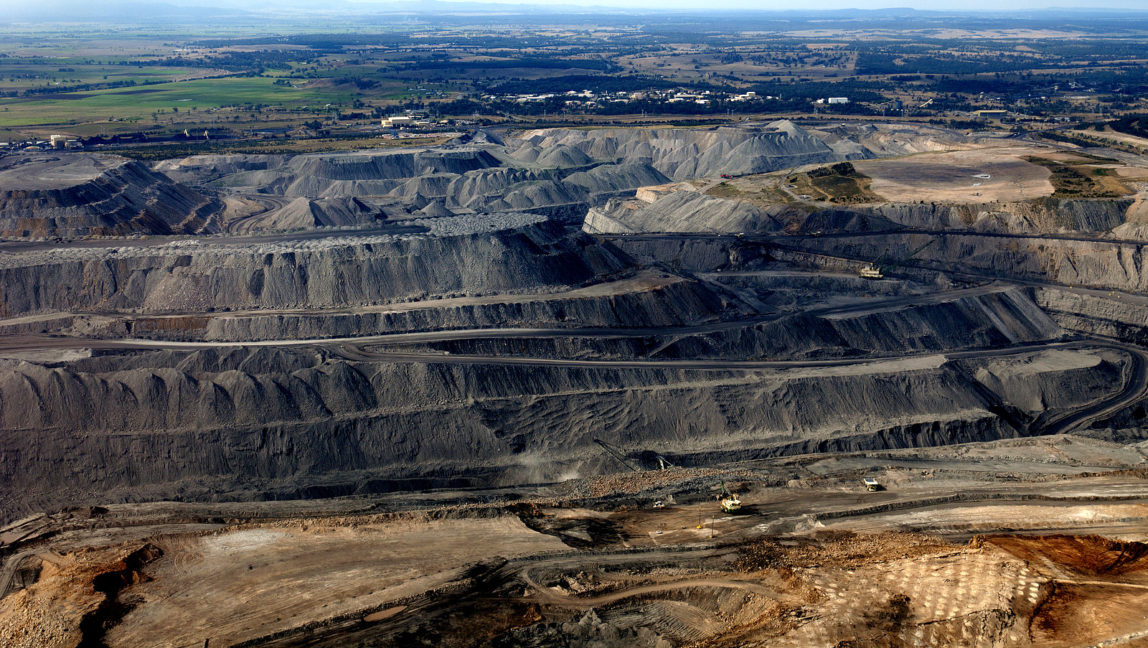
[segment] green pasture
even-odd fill
[[[355,99],[356,93],[338,88],[297,88],[274,84],[274,79],[265,77],[229,77],[188,81],[49,96],[0,99],[0,127],[12,127],[80,123],[110,119],[125,120],[151,117],[152,113],[162,110],[169,113],[176,109],[182,112],[248,104],[258,104],[291,107],[322,107],[328,104],[349,103]]]
[[[54,64],[50,66],[25,63],[17,64],[0,64],[0,90],[23,90],[43,87],[49,83],[66,87],[82,84],[102,84],[131,81],[140,84],[147,82],[166,82],[182,76],[204,72],[198,69],[178,67],[144,67],[113,65]]]

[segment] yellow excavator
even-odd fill
[[[878,259],[861,268],[859,272],[859,276],[866,279],[877,280],[883,279],[886,273],[905,263],[910,260],[926,248],[935,243],[935,239],[931,239],[923,245],[917,248],[905,256],[895,260],[888,259],[888,250]]]
[[[735,513],[739,511],[741,507],[741,502],[736,493],[730,493],[727,489],[723,480],[721,484],[721,493],[718,497],[720,507],[723,512],[729,514]]]

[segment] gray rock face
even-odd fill
[[[279,156],[201,156],[156,164],[155,168],[183,181],[252,196],[280,194],[293,200],[286,206],[260,216],[260,229],[288,229],[364,223],[363,215],[350,201],[385,196],[422,215],[447,216],[457,212],[491,213],[510,210],[525,210],[572,205],[584,206],[644,185],[664,183],[667,177],[645,164],[618,165],[594,163],[576,149],[569,149],[568,155],[578,159],[562,161],[549,160],[553,155],[543,156],[527,168],[506,165],[485,148],[465,148],[454,150],[440,150],[302,155],[290,158]]]
[[[857,260],[899,255],[937,238],[919,257],[974,270],[1100,286],[1148,288],[1141,246],[991,235],[905,233],[901,226],[998,231],[1109,230],[1124,219],[1122,201],[988,206],[985,213],[930,205],[886,205],[798,214],[682,191],[654,200],[669,187],[642,192],[652,203],[619,198],[633,189],[701,175],[751,173],[931,146],[891,128],[862,129],[863,140],[849,141],[852,125],[809,131],[780,121],[763,127],[529,132],[502,140],[484,134],[457,148],[289,156],[203,156],[145,166],[103,156],[77,156],[78,166],[27,185],[1,183],[3,225],[36,233],[3,209],[38,200],[46,227],[113,233],[212,230],[216,194],[228,194],[227,227],[240,231],[355,226],[401,217],[404,227],[357,232],[180,241],[87,242],[56,247],[8,243],[0,257],[0,318],[0,334],[62,333],[208,342],[198,351],[69,352],[54,356],[17,349],[0,360],[0,521],[31,511],[112,500],[308,497],[441,485],[500,485],[553,480],[606,466],[592,439],[600,438],[631,451],[654,450],[684,466],[791,453],[933,445],[1009,437],[1054,405],[1082,403],[1114,390],[1127,367],[1121,354],[1076,352],[953,361],[941,355],[951,350],[1056,339],[1069,330],[1144,334],[1148,305],[1121,306],[1096,294],[983,286],[955,290],[933,270],[868,286],[856,276]],[[283,345],[280,340],[487,327],[579,328],[642,328],[547,337],[481,337],[425,343],[440,356],[389,355],[368,345]],[[621,237],[609,244],[546,218],[580,219],[590,205],[587,232],[769,233],[795,229],[859,234],[801,237],[801,245],[826,254],[786,249],[768,237]],[[910,359],[734,371],[724,360],[864,357],[910,353]],[[559,358],[709,359],[697,365],[607,365]],[[801,264],[840,270],[840,275],[793,272]],[[269,346],[226,347],[253,340]],[[110,230],[91,230],[104,217]]]
[[[217,231],[215,216],[224,208],[220,201],[173,182],[164,175],[153,172],[140,163],[115,156],[86,154],[32,154],[6,157],[0,160],[0,236],[64,236],[193,233]]]
[[[649,279],[646,274],[631,279],[568,292],[518,296],[510,295],[478,298],[434,299],[414,303],[332,312],[282,312],[138,319],[126,325],[133,336],[156,339],[230,341],[347,337],[406,332],[455,329],[522,327],[562,327],[567,326],[645,328],[682,326],[732,313],[710,289],[695,281],[672,279],[656,286],[642,287]],[[57,322],[39,321],[37,326],[76,326],[65,318]],[[114,322],[106,325],[109,331],[119,330]]]
[[[1069,290],[1051,287],[1036,290],[1036,303],[1064,328],[1089,334],[1121,339],[1142,345],[1148,345],[1148,302],[1142,299],[1130,299],[1125,295],[1112,295],[1098,291]]]
[[[651,165],[644,164],[625,164],[611,165],[596,166],[588,171],[575,172],[565,177],[564,182],[581,187],[590,195],[606,194],[639,187],[664,184],[670,180]]]
[[[352,238],[344,241],[259,246],[127,247],[111,252],[104,250],[66,250],[40,255],[10,255],[0,263],[0,311],[8,316],[37,311],[87,311],[200,312],[210,309],[283,308],[317,308],[421,299],[426,297],[525,291],[584,284],[606,273],[618,273],[628,267],[628,261],[615,249],[586,237],[568,237],[561,227],[547,222],[527,226],[474,233],[395,237]]]
[[[852,374],[819,376],[800,372],[747,372],[584,368],[343,361],[315,351],[221,349],[195,352],[157,352],[102,356],[51,365],[5,360],[0,367],[0,515],[9,520],[30,509],[131,498],[279,497],[391,489],[408,479],[495,484],[550,480],[583,468],[599,469],[601,460],[591,441],[599,437],[632,450],[653,449],[687,465],[728,452],[744,457],[792,452],[927,445],[1016,435],[988,412],[983,387],[946,365],[872,367]]]
[[[1114,353],[1086,353],[1062,350],[1054,350],[1035,354],[1019,359],[1004,359],[983,364],[975,369],[976,379],[998,394],[1007,402],[1029,413],[1038,413],[1047,409],[1050,403],[1067,408],[1088,404],[1109,394],[1121,383],[1121,369],[1125,359]]]
[[[422,175],[448,173],[460,174],[465,172],[499,165],[498,160],[484,149],[463,149],[459,150],[435,150],[384,152],[371,151],[342,154],[324,154],[302,155],[293,158],[285,165],[297,175],[334,180],[366,180],[408,178]]]
[[[153,165],[153,170],[165,174],[174,181],[190,185],[213,183],[225,177],[252,171],[265,171],[283,166],[290,157],[285,155],[224,155],[215,154],[211,155],[200,155],[160,161]]]
[[[652,203],[638,206],[613,201],[600,208],[592,208],[585,219],[583,230],[589,233],[648,233],[671,232],[725,233],[758,233],[779,231],[785,227],[787,208],[781,207],[768,211],[747,202],[715,198],[694,191],[680,191],[668,194]]]
[[[882,215],[880,210],[873,210],[857,211],[845,209],[821,209],[796,220],[801,223],[800,228],[803,233],[854,232],[870,232],[894,230],[902,228],[905,224],[892,221]]]
[[[1134,201],[1130,199],[1098,200],[1075,200],[1047,198],[1028,202],[979,204],[950,204],[946,203],[914,204],[894,203],[855,209],[859,213],[872,214],[904,226],[925,229],[973,229],[982,231],[1033,234],[1040,233],[1085,232],[1090,233],[1111,231],[1125,222],[1127,213]]]
[[[545,167],[559,168],[583,166],[593,161],[585,152],[575,147],[569,146],[555,146],[546,148],[526,147],[520,148],[510,155],[521,161]]]
[[[595,160],[634,164],[648,164],[673,181],[725,173],[736,174],[760,173],[808,163],[818,163],[848,159],[848,155],[840,155],[820,140],[790,122],[779,121],[760,128],[719,128],[710,130],[658,129],[537,130],[521,133],[517,141],[512,140],[507,143],[514,156],[520,159],[536,157],[543,151],[558,148],[576,148]]]
[[[859,259],[878,259],[887,251],[894,257],[903,255],[932,239],[936,242],[914,257],[914,263],[937,261],[948,267],[963,269],[991,276],[1041,279],[1072,286],[1125,289],[1137,292],[1148,291],[1148,276],[1145,272],[1145,248],[1143,244],[1118,242],[1056,239],[1018,236],[1008,237],[970,235],[954,233],[938,237],[919,234],[899,233],[881,237],[837,237],[832,240],[807,239],[803,244],[807,248]]]
[[[292,197],[328,198],[382,196],[402,185],[409,179],[432,175],[458,175],[471,171],[500,166],[500,161],[483,148],[463,148],[454,150],[374,151],[334,154],[308,154],[291,157],[275,156],[197,156],[186,160],[161,163],[156,168],[186,182],[210,183],[214,186],[253,193],[272,193]]]
[[[983,294],[958,297],[952,300],[893,309],[855,310],[839,314],[819,315],[807,313],[785,317],[750,328],[693,337],[668,346],[663,353],[671,357],[727,357],[798,358],[846,356],[861,353],[893,354],[984,347],[1056,339],[1062,335],[1060,327],[1019,288],[1007,288]]]
[[[254,197],[270,194],[294,199],[287,207],[275,206],[278,213],[261,214],[258,229],[285,229],[362,224],[362,215],[318,201],[389,197],[401,203],[408,213],[443,216],[458,213],[490,213],[509,210],[536,210],[564,219],[582,216],[587,208],[644,186],[658,185],[677,179],[722,173],[742,174],[768,171],[806,163],[834,161],[869,156],[864,147],[846,147],[838,136],[819,132],[816,136],[785,120],[762,126],[743,126],[704,130],[672,129],[560,130],[532,131],[502,140],[475,138],[458,148],[297,155],[200,156],[157,163],[154,168],[181,182]],[[704,232],[745,221],[761,226],[760,209],[741,206],[736,214],[722,213],[699,225]]]
[[[319,227],[368,225],[385,217],[385,213],[378,207],[356,198],[331,198],[315,200],[301,197],[293,200],[283,207],[262,217],[257,229],[272,230],[287,230],[310,229]]]

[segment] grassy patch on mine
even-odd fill
[[[744,201],[763,208],[781,205],[786,205],[808,211],[810,206],[797,200],[779,188],[769,181],[762,181],[766,176],[748,176],[737,179],[734,183],[724,181],[706,190],[706,195],[718,198]]]
[[[742,199],[746,193],[726,182],[722,182],[717,185],[708,189],[705,193],[710,196],[725,199]]]
[[[815,199],[838,204],[856,204],[880,201],[880,197],[870,190],[871,179],[857,171],[851,163],[843,162],[788,176],[786,182],[795,186],[796,193],[810,195]]]
[[[1051,172],[1050,180],[1054,188],[1053,198],[1115,198],[1130,195],[1134,192],[1120,181],[1116,175],[1106,168],[1092,166],[1087,163],[1062,162],[1034,156],[1025,156],[1026,161],[1048,168]]]

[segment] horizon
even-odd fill
[[[1103,16],[1113,13],[1148,13],[1148,7],[1140,0],[1109,0],[1102,6],[1083,6],[1077,5],[1049,6],[1040,0],[970,0],[957,10],[939,0],[825,0],[816,8],[797,8],[777,0],[729,0],[717,8],[689,0],[446,0],[384,2],[377,0],[333,0],[325,3],[315,0],[167,0],[156,4],[133,0],[93,4],[80,0],[11,0],[8,4],[8,19],[0,22],[70,22],[91,20],[90,16],[102,16],[107,19],[138,17],[168,12],[221,11],[249,14],[281,13],[285,16],[348,14],[377,14],[400,13],[429,14],[450,12],[560,14],[602,10],[640,15],[669,12],[680,14],[744,14],[800,16],[829,16],[862,12],[894,12],[954,15],[981,15],[1028,18],[1067,13]]]

